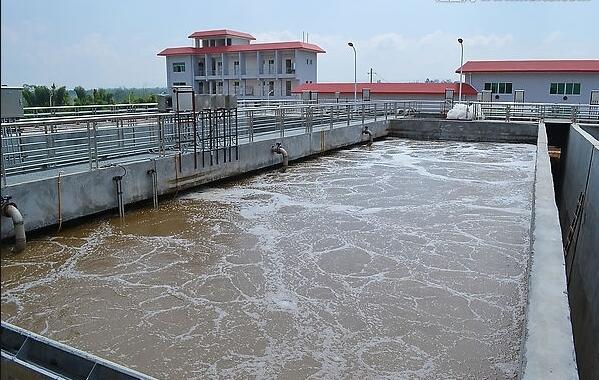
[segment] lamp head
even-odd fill
[[[458,38],[458,43],[462,44],[463,43],[463,39],[462,38]]]
[[[352,42],[348,42],[348,46],[353,47],[354,46]]]

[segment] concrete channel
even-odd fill
[[[589,145],[589,133],[574,125],[575,134],[570,136],[566,158],[566,175],[576,176],[568,183],[577,184],[562,191],[562,203],[566,205],[561,214],[562,226],[568,223],[575,200],[583,186],[589,195],[580,229],[576,256],[572,255],[567,266],[561,249],[562,243],[544,124],[522,122],[454,121],[435,119],[394,119],[366,123],[374,138],[395,137],[423,140],[465,141],[537,144],[532,217],[526,319],[519,374],[520,378],[531,379],[547,378],[572,379],[578,378],[568,300],[568,282],[570,282],[570,301],[573,305],[574,329],[582,337],[589,331],[597,331],[597,281],[593,271],[599,263],[597,252],[596,214],[599,190],[599,155],[591,153],[598,149],[596,140]],[[22,210],[28,231],[37,230],[84,217],[117,209],[119,204],[114,179],[121,177],[122,199],[126,213],[127,205],[153,199],[153,172],[157,183],[156,193],[160,196],[263,169],[280,167],[282,156],[274,153],[273,148],[278,142],[288,153],[290,162],[368,141],[363,125],[351,125],[332,129],[291,136],[273,138],[239,145],[239,159],[217,165],[194,169],[194,154],[174,155],[82,172],[67,174],[61,177],[47,178],[7,186],[3,190]],[[579,358],[592,363],[597,352],[591,338],[585,343],[582,338],[577,344]],[[2,239],[12,235],[12,222],[2,216]],[[584,379],[597,373],[596,364],[584,365]],[[593,295],[586,294],[585,289],[592,289]],[[567,281],[566,271],[573,273]]]

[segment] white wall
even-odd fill
[[[308,82],[317,83],[317,53],[299,50],[295,50],[295,58],[296,70],[295,74],[297,79],[300,83],[304,83]],[[305,60],[312,60],[312,64],[307,64]]]
[[[194,70],[192,56],[173,56],[169,57],[166,57],[167,84],[167,86],[170,90],[174,82],[184,82],[190,86],[194,84]],[[173,72],[173,63],[178,63],[181,62],[185,63],[185,72]]]
[[[501,101],[510,102],[514,100],[514,90],[525,90],[525,102],[564,103],[573,103],[588,104],[590,101],[590,96],[591,90],[599,90],[599,73],[594,74],[570,73],[474,73],[470,74],[465,74],[465,80],[479,91],[483,91],[485,82],[512,82],[512,94],[493,94],[493,101]],[[550,86],[552,82],[581,83],[581,95],[550,94]],[[562,99],[567,95],[567,100]]]

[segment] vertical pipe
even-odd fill
[[[236,153],[236,160],[239,160],[239,149],[238,130],[238,109],[236,108],[234,109],[235,115],[235,135]]]
[[[92,163],[92,156],[91,137],[90,126],[89,122],[86,122],[87,133],[88,143],[88,154],[89,164],[89,168],[90,172],[93,168]]]
[[[95,165],[95,169],[98,169],[99,167],[98,149],[97,138],[97,122],[94,121],[92,124],[93,130],[93,137],[94,149]]]
[[[58,215],[58,228],[57,232],[61,232],[62,220],[62,212],[61,191],[61,177],[62,171],[59,171],[57,179],[57,199],[58,203],[57,207]]]

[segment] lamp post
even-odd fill
[[[357,101],[357,67],[356,69],[357,63],[357,55],[355,47],[353,43],[352,42],[348,42],[348,46],[349,46],[353,49],[354,53],[354,103],[358,102]]]
[[[458,38],[458,43],[459,43],[461,47],[461,51],[460,70],[460,75],[459,94],[459,103],[461,103],[462,99],[462,82],[463,62],[463,40],[462,38]]]

